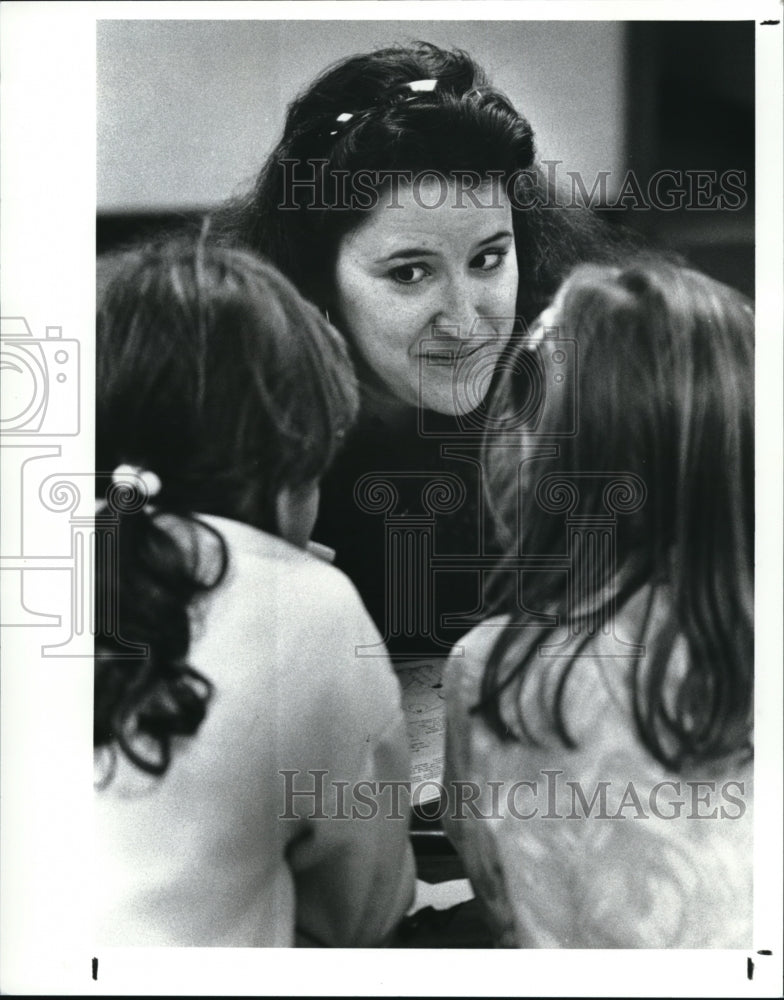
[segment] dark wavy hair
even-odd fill
[[[368,207],[334,209],[347,178],[378,171],[435,171],[444,178],[466,173],[508,181],[517,175],[523,207],[513,213],[519,277],[518,313],[527,321],[536,316],[554,292],[563,274],[578,261],[613,259],[628,244],[586,209],[558,207],[546,178],[535,162],[534,136],[530,124],[500,91],[490,86],[483,71],[464,50],[446,50],[422,41],[406,46],[391,47],[349,57],[328,68],[289,106],[282,138],[267,159],[252,189],[217,212],[212,224],[227,237],[265,255],[322,309],[334,309],[334,267],[341,238],[367,216]],[[412,94],[407,84],[424,80],[438,81],[434,90]],[[307,177],[311,184],[292,183]]]
[[[736,291],[694,271],[650,257],[616,268],[587,266],[577,269],[557,295],[552,318],[562,337],[577,342],[570,378],[575,388],[569,405],[542,405],[535,430],[514,431],[512,414],[530,412],[530,364],[511,365],[502,373],[489,407],[501,428],[506,418],[507,448],[489,438],[485,453],[489,498],[510,555],[543,556],[539,570],[526,572],[524,601],[517,590],[519,574],[499,571],[491,587],[495,610],[511,615],[488,660],[476,709],[500,737],[534,739],[523,713],[523,685],[550,664],[550,722],[566,746],[574,746],[563,720],[568,679],[603,613],[616,613],[647,584],[651,591],[640,639],[646,654],[635,661],[633,676],[634,713],[639,739],[656,759],[677,771],[689,763],[716,760],[750,748],[753,704],[754,378],[754,322],[750,304]],[[582,567],[580,604],[570,600],[565,573],[546,564],[565,547],[565,522],[552,509],[575,502],[574,515],[606,521],[609,479],[621,481],[616,519],[615,559],[602,561],[592,552],[572,553]],[[543,643],[565,626],[580,636],[562,661],[537,656]],[[544,358],[545,390],[556,366],[548,360],[561,345],[543,340],[535,350]],[[681,676],[672,655],[676,640],[686,640],[688,665]],[[525,448],[547,442],[545,452],[522,466]],[[666,621],[653,612],[654,596],[664,597]],[[556,624],[541,625],[541,614],[557,616]],[[630,482],[642,483],[635,500]]]
[[[296,488],[322,476],[358,412],[355,376],[341,337],[277,270],[244,251],[217,247],[200,240],[183,238],[125,252],[101,265],[111,275],[101,292],[97,317],[97,430],[98,508],[96,523],[103,546],[96,562],[96,641],[94,746],[120,749],[138,768],[159,775],[169,766],[171,737],[195,734],[205,715],[213,685],[186,663],[191,635],[190,609],[196,598],[218,586],[226,571],[228,556],[224,540],[198,514],[225,516],[276,534],[276,499],[283,488]],[[143,487],[112,485],[110,471],[124,464],[154,472],[161,481],[160,491],[148,505]]]

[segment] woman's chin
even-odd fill
[[[451,380],[442,385],[432,385],[416,393],[412,391],[404,398],[385,387],[380,388],[366,383],[362,385],[362,403],[364,412],[376,414],[388,420],[409,419],[413,413],[425,411],[449,418],[457,418],[468,415],[482,406],[486,395],[485,389],[489,386],[489,380],[481,387],[475,383],[456,383]]]
[[[421,406],[447,416],[456,417],[464,416],[480,408],[486,399],[492,380],[484,371],[480,377],[473,377],[469,379],[451,379],[429,387],[421,393]]]
[[[481,407],[483,400],[472,395],[462,397],[458,392],[447,398],[436,396],[429,398],[423,399],[423,408],[447,417],[458,418],[466,416]]]
[[[481,408],[488,394],[501,351],[494,344],[491,349],[481,348],[460,359],[456,369],[444,366],[443,377],[433,379],[429,384],[424,386],[421,394],[423,407],[447,416],[456,417],[465,416]]]

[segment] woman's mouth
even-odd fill
[[[474,343],[458,342],[447,344],[427,348],[420,353],[420,357],[425,359],[428,366],[440,366],[447,367],[456,365],[486,348],[494,345],[498,342],[494,340],[484,340]]]

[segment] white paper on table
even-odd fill
[[[415,899],[406,915],[410,915],[426,907],[431,907],[437,910],[444,910],[474,898],[474,892],[470,882],[467,878],[431,884],[419,879],[416,880],[416,888]]]
[[[428,781],[441,783],[444,766],[446,717],[442,678],[445,660],[434,659],[418,662],[395,668],[402,688],[402,703],[406,721],[408,739],[411,756],[411,780],[413,785]],[[438,789],[432,786],[423,790],[419,801],[428,801],[438,797]]]

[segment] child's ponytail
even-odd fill
[[[176,533],[158,522],[167,515],[146,507],[135,510],[116,510],[116,518],[102,524],[99,516],[95,525],[103,540],[96,563],[96,656],[94,694],[94,745],[99,748],[115,745],[137,766],[150,774],[164,774],[169,764],[171,738],[178,735],[193,736],[204,718],[212,691],[212,682],[186,663],[192,635],[189,610],[194,600],[220,584],[227,567],[226,546],[218,532],[205,523],[178,516]],[[205,547],[202,532],[208,532],[215,544]],[[209,572],[202,564],[206,550],[211,553]]]

